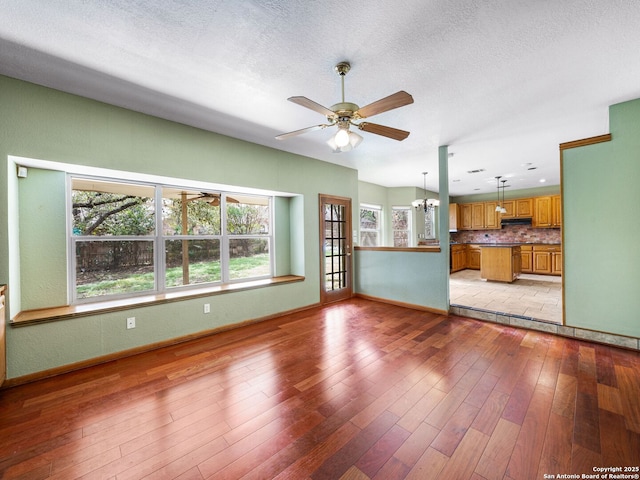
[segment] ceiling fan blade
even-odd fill
[[[391,110],[397,108],[413,103],[413,97],[405,91],[400,91],[374,102],[361,108],[355,112],[356,116],[360,118],[365,118]]]
[[[297,104],[315,111],[325,116],[330,117],[334,117],[337,115],[333,111],[303,96],[296,96],[288,98],[287,100]]]
[[[387,137],[396,140],[401,141],[405,139],[409,136],[410,132],[381,125],[367,122],[363,122],[358,125],[359,129],[367,132]]]
[[[317,125],[290,132],[282,134],[279,135],[275,137],[277,140],[281,140],[285,139],[312,131],[325,128],[330,125],[324,124],[319,124],[321,125]]]

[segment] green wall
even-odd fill
[[[7,378],[13,378],[231,324],[305,307],[319,302],[318,193],[349,197],[357,204],[358,182],[355,170],[264,147],[17,80],[0,76],[0,282],[9,285],[8,314],[11,319],[23,309],[64,305],[66,298],[66,243],[64,237],[64,172],[30,168],[27,179],[17,179],[14,157],[66,163],[71,169],[84,166],[287,193],[293,196],[276,200],[276,268],[280,274],[291,273],[305,276],[305,281],[197,299],[22,327],[7,327]],[[136,316],[136,328],[128,331],[124,325],[128,316]],[[211,303],[211,315],[201,313],[204,302]]]
[[[640,99],[611,106],[609,112],[612,141],[564,150],[562,163],[564,282],[565,319],[567,325],[605,332],[640,337],[640,250],[637,243],[640,238],[640,222],[637,217],[640,206]]]

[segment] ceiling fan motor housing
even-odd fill
[[[348,119],[354,119],[354,113],[360,108],[357,104],[349,102],[343,102],[332,105],[330,109],[341,119],[346,117]],[[328,118],[331,122],[331,117],[327,117]]]

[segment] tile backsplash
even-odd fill
[[[487,230],[461,231],[449,234],[452,242],[463,243],[524,243],[557,244],[561,243],[561,229],[557,228],[534,228],[528,225],[506,225],[499,230]]]

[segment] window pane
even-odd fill
[[[163,218],[163,234],[168,236],[173,235],[219,235],[221,231],[221,224],[220,193],[214,193],[194,191],[172,188],[163,188],[162,212]]]
[[[373,230],[377,230],[379,227],[379,218],[380,212],[379,210],[367,209],[362,208],[360,211],[360,225],[361,229]]]
[[[267,239],[261,238],[233,238],[229,240],[229,278],[233,280],[271,275],[269,249],[269,243]]]
[[[120,240],[116,241],[76,241],[76,294],[78,299],[107,295],[123,294],[151,290],[155,289],[153,241],[141,241]]]
[[[226,197],[227,215],[227,233],[230,235],[258,235],[262,234],[267,235],[270,231],[270,218],[269,199],[266,197],[253,197],[233,194]]]
[[[392,211],[393,229],[398,230],[407,230],[409,223],[409,209],[398,209],[394,208]]]
[[[411,212],[410,208],[400,207],[393,207],[392,213],[393,243],[394,247],[409,247],[410,244]]]
[[[136,235],[153,235],[155,231],[154,199],[154,187],[148,186],[73,178],[72,183],[72,201],[73,235],[80,236],[113,236]]]
[[[408,247],[409,245],[409,236],[407,231],[400,231],[396,230],[395,232],[394,230],[394,247]]]
[[[201,240],[188,240],[167,240],[165,244],[166,262],[166,287],[172,287],[213,282],[219,282],[221,278],[220,255],[220,243],[219,239]]]
[[[362,246],[367,247],[379,246],[378,245],[378,236],[377,232],[361,232],[361,242]]]

